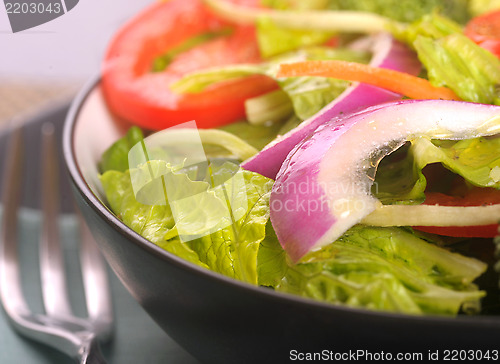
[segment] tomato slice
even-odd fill
[[[500,9],[499,11],[495,11],[476,17],[468,23],[465,29],[465,34],[472,40],[483,48],[487,49],[498,57],[500,57]]]
[[[198,126],[204,128],[214,127],[232,122],[244,117],[244,100],[278,88],[276,82],[268,77],[259,75],[228,81],[208,88],[202,92],[194,94],[178,94],[171,92],[169,86],[188,72],[205,68],[238,63],[253,63],[261,61],[254,27],[231,25],[220,20],[213,15],[202,5],[200,0],[172,0],[165,2],[155,3],[122,28],[112,41],[105,58],[102,73],[102,89],[110,109],[120,117],[148,129],[160,129],[195,119]],[[230,35],[210,40],[177,56],[164,71],[155,73],[151,72],[152,65],[155,59],[192,38],[208,32],[216,32],[229,27],[233,30]]]
[[[454,206],[478,206],[500,204],[500,191],[492,188],[473,188],[462,197],[449,196],[442,193],[432,192],[426,193],[426,199],[424,204],[431,205]],[[488,238],[497,236],[499,224],[479,226],[453,226],[447,227],[425,226],[414,226],[415,229],[425,232],[454,237],[477,237]]]

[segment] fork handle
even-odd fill
[[[104,358],[100,349],[99,343],[96,338],[93,338],[88,341],[86,345],[84,345],[83,352],[81,359],[80,364],[107,364],[107,362]]]

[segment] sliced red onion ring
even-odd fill
[[[376,87],[366,84],[354,83],[338,97],[316,114],[302,123],[296,128],[267,145],[262,151],[253,157],[243,162],[242,168],[259,173],[269,178],[275,179],[277,173],[286,157],[293,147],[310,134],[319,126],[340,115],[348,114],[361,108],[401,99],[401,95]],[[403,44],[395,40],[389,34],[381,33],[374,37],[373,46],[374,55],[370,63],[371,66],[385,68],[405,72],[417,76],[421,69],[421,65],[413,51],[408,48]]]
[[[293,260],[297,261],[306,254],[336,240],[347,230],[373,212],[380,214],[385,209],[377,199],[370,194],[376,169],[381,158],[397,149],[408,140],[422,136],[438,139],[463,139],[500,134],[500,107],[496,106],[444,100],[405,100],[382,105],[378,105],[343,118],[339,117],[322,126],[293,149],[277,175],[270,199],[271,221],[281,244]]]

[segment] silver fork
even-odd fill
[[[28,307],[21,288],[17,238],[17,212],[20,204],[23,156],[24,150],[21,127],[14,130],[9,141],[6,164],[3,173],[4,182],[2,191],[3,215],[0,236],[0,300],[12,326],[21,334],[32,339],[50,346],[84,363],[93,364],[106,363],[99,348],[99,341],[109,340],[113,331],[113,316],[109,286],[105,264],[85,224],[81,223],[80,259],[88,318],[77,317],[73,314],[68,298],[63,259],[56,220],[59,202],[57,156],[53,124],[45,124],[42,128],[42,160],[41,164],[42,176],[41,186],[43,219],[40,240],[40,265],[43,299],[45,310],[44,314],[33,313]]]

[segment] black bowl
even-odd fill
[[[457,317],[415,316],[386,313],[336,306],[245,284],[193,265],[161,249],[123,224],[104,204],[97,175],[97,162],[103,151],[125,132],[124,124],[114,118],[105,105],[99,86],[99,81],[95,81],[83,90],[73,103],[65,124],[63,140],[64,155],[78,203],[107,261],[126,288],[165,332],[199,360],[206,363],[287,362],[310,353],[325,359],[338,359],[340,355],[358,355],[357,359],[376,359],[375,355],[395,355],[399,353],[421,353],[424,358],[438,350],[440,359],[446,354],[444,349],[497,349],[500,335],[500,316]]]

